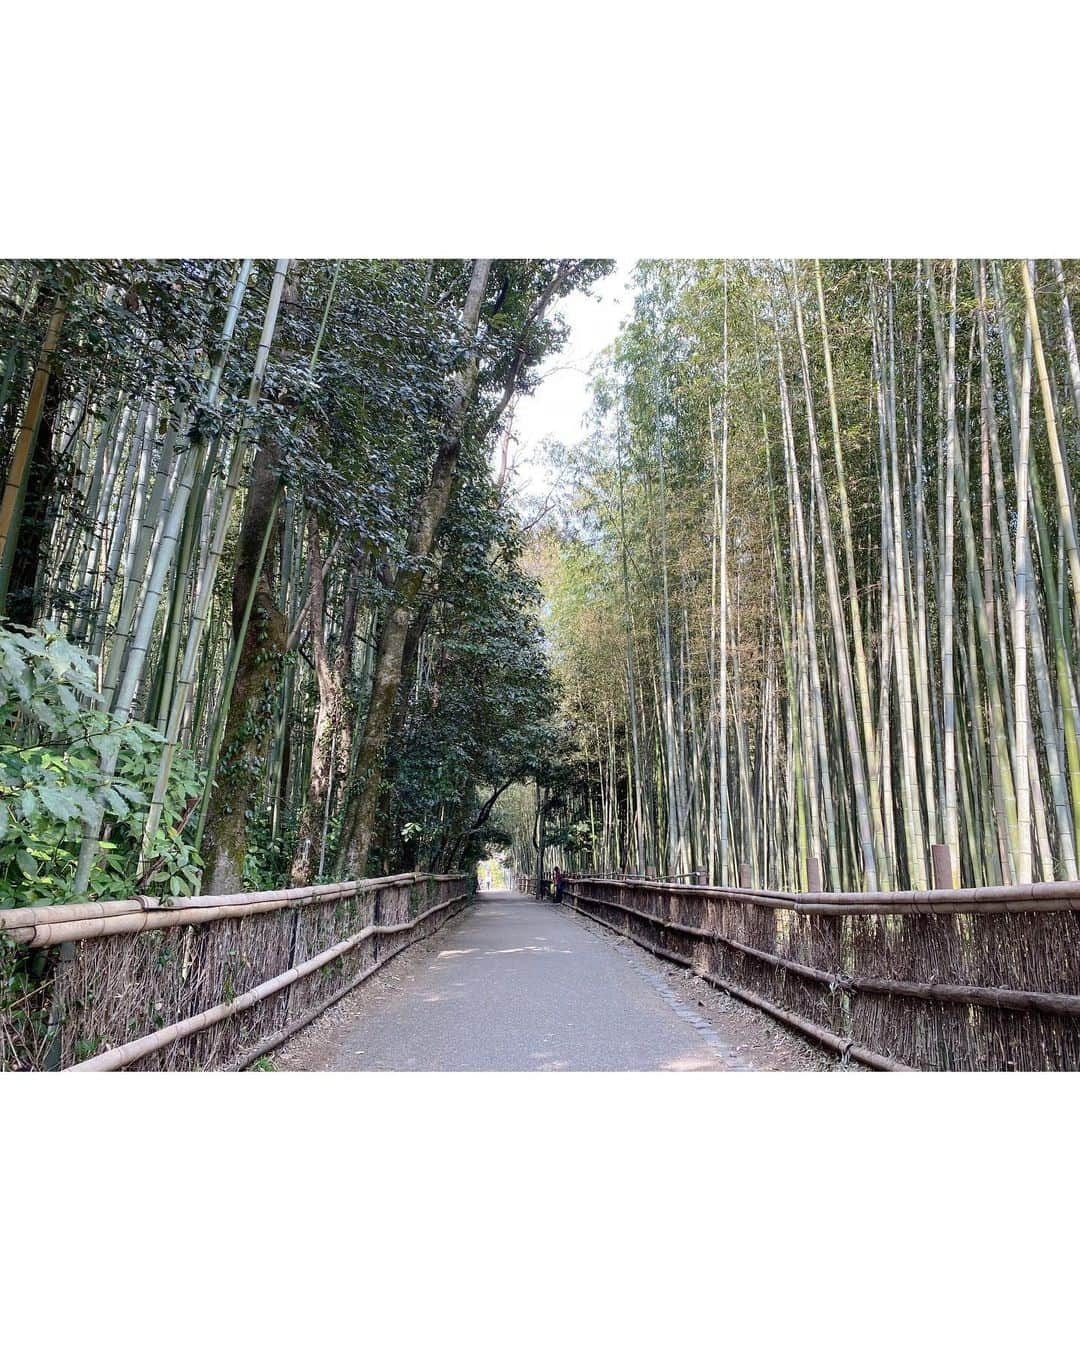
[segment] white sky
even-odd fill
[[[614,271],[595,285],[589,298],[577,292],[563,299],[557,310],[567,321],[571,331],[564,349],[549,359],[541,369],[542,380],[535,392],[518,403],[513,426],[510,462],[515,471],[513,480],[520,493],[544,495],[550,486],[551,473],[536,450],[548,436],[571,446],[583,436],[583,419],[589,407],[589,369],[597,355],[616,338],[621,322],[632,313],[633,299],[629,286],[634,259],[617,260]]]

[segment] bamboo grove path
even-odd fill
[[[357,1010],[344,1005],[284,1048],[275,1061],[280,1069],[393,1070],[624,1070],[724,1071],[758,1067],[747,1054],[745,1029],[734,1022],[730,1028],[702,1016],[695,997],[679,994],[638,950],[622,944],[560,906],[515,893],[481,892],[464,913],[444,926],[426,950],[407,953],[387,970],[383,990]]]

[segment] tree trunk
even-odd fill
[[[312,514],[308,524],[311,593],[309,619],[318,693],[308,785],[298,827],[298,838],[292,864],[291,884],[298,887],[310,884],[317,869],[322,834],[335,772],[335,760],[340,761],[339,749],[345,704],[344,681],[353,646],[358,610],[355,589],[347,597],[341,638],[333,660],[328,653],[325,638],[323,562],[318,524]]]
[[[396,578],[394,599],[381,629],[375,657],[373,684],[354,773],[355,792],[346,809],[335,864],[338,875],[361,878],[370,848],[375,815],[382,784],[382,762],[403,669],[406,642],[435,537],[447,509],[455,479],[467,413],[476,391],[478,367],[475,357],[469,361],[458,382],[458,391],[447,431],[439,445],[429,482],[419,501],[406,544],[406,558]],[[475,334],[492,260],[475,260],[462,319],[463,330],[471,339]]]
[[[278,605],[272,581],[272,546],[265,549],[264,540],[273,535],[279,505],[280,451],[262,446],[257,453],[240,533],[232,599],[234,635],[242,644],[205,831],[203,891],[208,894],[228,894],[240,890],[250,824],[265,775],[265,763],[276,726],[276,694],[283,673],[287,642],[287,622]],[[243,621],[252,589],[255,601],[245,633]]]

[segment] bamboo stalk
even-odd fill
[[[8,467],[4,491],[0,503],[0,613],[6,612],[7,594],[28,481],[31,457],[45,402],[52,366],[67,308],[66,296],[59,295],[54,305],[33,378],[25,412]]]

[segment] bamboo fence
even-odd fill
[[[127,1068],[178,1070],[243,1068],[275,1047],[408,946],[435,931],[468,901],[472,883],[464,875],[440,876],[411,874],[271,892],[178,898],[171,902],[143,895],[120,901],[0,910],[0,947],[35,973],[27,992],[0,1007],[0,1068],[105,1071]]]
[[[1064,1070],[1080,1068],[1080,883],[1054,882],[961,890],[789,893],[761,890],[675,885],[638,879],[575,877],[567,880],[563,901],[658,955],[692,969],[711,984],[759,1008],[842,1055],[878,1069],[959,1070]]]

